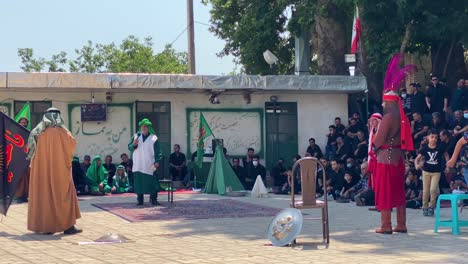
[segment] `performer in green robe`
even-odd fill
[[[110,193],[111,189],[107,181],[108,177],[108,173],[106,169],[102,165],[102,161],[100,156],[95,156],[86,174],[87,179],[87,183],[88,189],[91,195],[103,195],[106,193]]]
[[[128,176],[126,172],[126,168],[122,165],[119,165],[116,170],[116,174],[113,176],[113,180],[111,192],[114,193],[126,193],[131,192],[132,187],[130,185]]]
[[[157,194],[160,189],[159,180],[157,172],[162,156],[160,149],[158,137],[156,136],[151,122],[145,118],[139,122],[140,129],[132,138],[128,146],[129,150],[133,152],[133,166],[132,170],[134,179],[134,191],[137,195],[137,205],[143,205],[144,198],[144,194],[150,194],[150,202],[154,205],[160,205],[157,201]]]

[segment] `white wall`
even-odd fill
[[[215,109],[232,108],[260,108],[264,109],[265,102],[268,102],[271,95],[277,95],[279,102],[298,102],[298,124],[299,154],[303,155],[306,150],[309,138],[314,137],[318,145],[325,151],[326,139],[325,135],[328,131],[328,126],[334,122],[334,118],[338,116],[345,120],[347,116],[347,94],[306,94],[281,92],[269,93],[256,93],[251,96],[251,104],[246,105],[241,94],[220,94],[221,103],[217,105],[210,104],[208,100],[209,94],[200,93],[160,92],[153,91],[149,92],[133,92],[129,90],[124,92],[118,91],[113,94],[113,103],[132,103],[136,101],[171,101],[171,144],[179,143],[184,153],[187,147],[186,108],[211,108]],[[79,92],[47,91],[27,92],[0,92],[0,101],[11,102],[15,100],[45,100],[53,98],[53,106],[61,110],[68,125],[68,104],[77,104],[91,101],[91,91]],[[93,92],[96,102],[105,102],[105,92]],[[86,144],[86,142],[79,142],[79,144]]]

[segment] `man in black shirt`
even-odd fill
[[[449,128],[450,128],[451,131],[452,129],[453,135],[456,139],[459,139],[463,133],[466,126],[467,128],[468,124],[468,119],[466,119],[464,118],[464,114],[463,112],[458,110],[459,111],[455,111],[454,116],[455,117],[452,123]]]
[[[344,125],[342,124],[341,119],[340,117],[336,117],[335,120],[335,124],[334,126],[336,130],[336,134],[340,135],[344,135],[344,130],[346,129]]]
[[[185,154],[181,153],[180,150],[180,146],[179,144],[175,144],[173,150],[174,148],[174,153],[170,154],[169,161],[169,169],[172,180],[177,181],[182,181],[187,173],[186,159]]]
[[[255,155],[252,160],[252,165],[247,168],[246,189],[251,190],[254,185],[256,179],[259,174],[265,184],[266,180],[266,170],[264,166],[260,164],[258,155]]]
[[[129,180],[130,186],[133,186],[133,171],[132,173],[133,162],[128,156],[126,153],[124,153],[120,155],[122,162],[119,164],[125,167]]]
[[[306,151],[308,153],[312,156],[310,157],[316,157],[314,158],[320,159],[323,155],[321,150],[319,146],[315,144],[315,140],[314,138],[310,138],[309,141],[309,145]]]
[[[330,160],[334,158],[335,157],[336,149],[336,140],[338,136],[336,133],[336,128],[334,125],[330,125],[329,128],[329,133],[326,135],[327,139],[326,151],[325,155],[328,160]]]
[[[426,92],[426,104],[431,113],[438,112],[442,114],[442,119],[446,119],[444,115],[447,111],[448,103],[448,96],[449,98],[448,88],[439,83],[439,78],[434,74],[431,78],[432,86],[431,84]]]
[[[465,82],[464,78],[460,78],[457,83],[457,87],[453,94],[451,98],[450,106],[452,111],[463,110],[467,105],[468,107],[468,88],[464,86]]]
[[[421,86],[419,83],[411,83],[408,88],[408,90],[410,101],[410,113],[409,117],[411,121],[412,119],[412,114],[417,112],[421,114],[422,116],[425,112],[426,106],[425,97],[423,93],[419,91],[419,90]]]
[[[450,158],[453,154],[455,147],[456,143],[457,142],[453,140],[448,130],[444,129],[445,130],[440,131],[439,135],[440,141],[440,147],[443,151],[444,155],[446,152]],[[443,166],[444,168],[445,166],[445,161]]]
[[[332,194],[335,199],[339,194],[342,189],[345,180],[344,177],[344,170],[340,168],[339,161],[337,160],[332,160],[331,162],[331,166],[332,170],[330,172],[330,176],[327,182],[327,191]]]
[[[83,163],[80,164],[83,171],[86,176],[87,171],[91,164],[91,159],[90,155],[86,155],[85,154]]]
[[[274,180],[274,186],[278,187],[282,187],[287,180],[287,170],[284,166],[284,160],[285,159],[281,158],[277,161],[277,163],[272,169],[271,174]]]
[[[247,173],[246,172],[245,167],[244,169],[241,165],[240,167],[240,162],[239,158],[233,158],[232,161],[232,168],[235,173],[240,181],[244,187],[245,189],[245,181]]]
[[[252,161],[255,154],[255,152],[254,148],[249,147],[247,151],[246,157],[242,158],[243,163],[243,167],[246,169],[247,169],[252,165]]]
[[[108,185],[111,186],[112,186],[113,180],[114,175],[115,177],[116,170],[116,166],[112,163],[112,159],[113,160],[111,155],[107,155],[105,158],[105,162],[103,165],[103,167],[107,170],[108,174]]]
[[[413,113],[413,120],[411,123],[411,129],[414,143],[415,149],[418,149],[421,143],[429,128],[429,125],[425,123],[422,119],[421,114],[416,112],[417,113]]]

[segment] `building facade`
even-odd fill
[[[76,155],[81,158],[85,155],[112,155],[115,162],[120,161],[120,154],[128,153],[127,144],[138,128],[136,123],[143,118],[150,118],[160,140],[163,153],[167,160],[174,144],[180,144],[182,152],[187,153],[188,159],[196,149],[200,111],[205,116],[215,136],[224,140],[229,156],[245,156],[248,147],[253,147],[269,168],[280,156],[288,160],[295,154],[304,155],[310,137],[314,137],[323,151],[326,143],[326,134],[335,117],[340,117],[346,121],[348,114],[347,96],[352,93],[362,93],[367,89],[364,77],[336,76],[215,76],[128,74],[26,73],[0,73],[0,110],[13,117],[28,100],[31,104],[32,115],[31,120],[33,126],[39,122],[43,112],[50,106],[60,109],[69,129],[78,142]],[[105,121],[82,121],[82,106],[93,103],[106,104]],[[211,145],[210,137],[204,145]]]

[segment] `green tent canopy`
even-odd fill
[[[227,160],[224,155],[222,147],[219,144],[216,149],[214,159],[211,165],[204,191],[202,192],[206,193],[224,195],[226,194],[226,188],[230,187],[232,191],[243,191],[244,188],[240,181]]]

